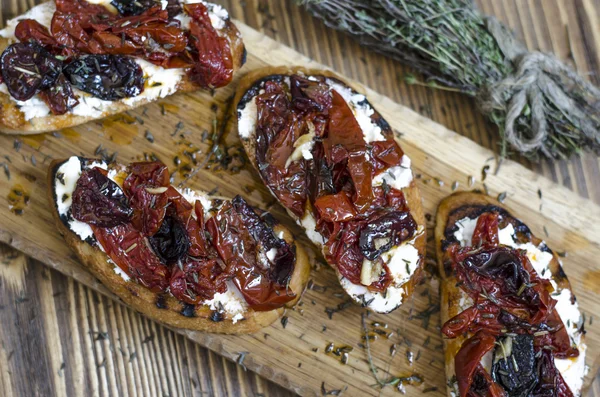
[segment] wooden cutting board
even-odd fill
[[[312,249],[308,241],[274,201],[249,166],[238,167],[239,139],[227,126],[222,140],[234,158],[227,170],[200,169],[211,147],[210,137],[214,128],[219,131],[236,83],[213,94],[206,92],[178,95],[121,116],[95,122],[54,134],[28,137],[0,136],[0,240],[101,292],[110,295],[78,262],[55,230],[46,196],[45,173],[51,159],[68,157],[75,154],[91,157],[101,152],[124,162],[157,156],[172,169],[178,168],[177,180],[182,181],[192,168],[198,172],[185,183],[191,188],[214,191],[223,196],[244,195],[252,204],[268,209],[278,218],[288,224],[307,248]],[[424,392],[439,396],[446,394],[438,299],[439,282],[433,277],[427,277],[411,299],[401,308],[389,315],[367,315],[363,308],[348,304],[332,271],[313,253],[312,289],[307,290],[299,305],[286,313],[284,320],[253,335],[227,336],[179,331],[191,339],[233,360],[242,361],[247,368],[303,395],[315,395],[342,390],[349,395],[389,395],[395,394],[394,386],[377,387],[372,368],[382,381],[395,377],[414,380],[404,385],[408,394]],[[484,189],[482,168],[490,166],[485,183],[490,195],[505,194],[508,207],[556,250],[567,253],[565,267],[587,320],[588,366],[595,368],[593,360],[600,352],[600,335],[592,319],[600,307],[600,207],[510,161],[505,161],[496,175],[493,153],[375,92],[357,86],[401,136],[403,148],[413,161],[428,218],[433,219],[438,202],[454,190]],[[249,52],[247,64],[236,77],[261,66],[299,64],[306,67],[321,67],[309,59],[238,22]],[[332,342],[335,348],[352,347],[345,365],[334,352],[326,352]],[[364,347],[363,324],[376,339],[371,341],[371,365]],[[592,369],[589,379],[597,372]]]

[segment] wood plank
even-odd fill
[[[149,321],[121,304],[107,298],[3,244],[0,250],[0,312],[3,318],[0,335],[0,396],[57,396],[76,395],[121,396],[236,395],[254,396],[263,395],[291,396],[291,393],[251,372],[247,372],[230,361],[199,346],[181,335]],[[146,376],[145,369],[163,367],[167,376]],[[130,322],[142,328],[129,328],[124,322]]]
[[[289,2],[283,7],[281,1],[253,1],[239,2],[227,1],[234,16],[247,18],[246,22],[256,28],[260,28],[264,21],[269,19],[257,10],[260,4],[269,4],[275,18],[274,27],[265,26],[263,31],[280,41],[291,45],[321,62],[337,68],[355,78],[400,102],[489,147],[493,147],[496,143],[493,127],[488,126],[477,113],[469,100],[456,95],[436,92],[419,87],[395,84],[394,78],[401,82],[401,78],[407,69],[389,61],[382,57],[368,53],[349,40],[325,28]],[[546,163],[535,170],[574,190],[585,197],[591,189],[589,196],[598,202],[598,184],[588,182],[597,179],[598,162],[595,156],[585,156],[582,161],[577,160],[556,165]],[[584,14],[583,23],[579,22],[575,3],[557,1],[556,6],[547,1],[541,1],[544,10],[558,6],[562,16],[566,15],[570,29],[576,32],[563,42],[572,42],[576,49],[574,57],[581,71],[589,71],[592,63],[589,53],[595,49],[594,40],[590,43],[589,34],[593,19]],[[554,20],[543,13],[531,11],[522,22],[523,29],[530,30],[535,22],[546,24]],[[500,15],[501,19],[517,12],[520,0],[499,2],[488,0],[478,2],[485,8],[502,2],[504,17]],[[140,365],[135,373],[148,370],[148,379],[156,380],[158,373],[150,364]],[[4,13],[19,8],[29,8],[29,5],[13,0],[9,9],[3,7],[0,12]],[[129,318],[128,324],[131,329],[138,329],[138,323],[146,320],[125,315]],[[72,268],[65,264],[63,271],[76,273],[79,278],[83,277],[74,265]],[[136,144],[142,141],[143,127],[137,125],[137,139],[133,139]],[[87,143],[82,149],[88,154],[93,151],[93,142]],[[65,152],[78,150],[79,142],[74,142]],[[261,202],[263,193],[254,191],[255,202]],[[140,381],[135,388],[131,387],[131,393],[144,387],[145,383]],[[552,26],[551,31],[559,36],[562,29],[558,27]],[[289,23],[282,22],[288,13],[294,14]],[[226,392],[227,387],[209,389],[215,392]],[[80,381],[88,387],[92,384],[91,379]],[[87,299],[87,293],[78,293],[79,299]],[[110,306],[109,301],[101,300],[99,304]],[[110,150],[118,150],[120,146],[112,144]],[[27,154],[39,155],[40,151],[31,151]],[[277,376],[267,369],[263,370],[271,376]],[[560,244],[561,236],[552,236]],[[562,54],[563,47],[558,47],[557,53]],[[364,55],[366,62],[356,60]],[[201,374],[209,373],[208,365]],[[589,14],[589,7],[580,13]],[[73,321],[72,326],[76,329],[79,324]],[[594,6],[596,11],[600,9],[595,1]],[[97,307],[98,303],[84,307]],[[90,361],[89,365],[95,368],[95,363]],[[210,366],[212,373],[219,370],[212,369],[214,364]],[[537,38],[534,31],[531,37]],[[575,171],[578,166],[582,172]],[[25,248],[33,246],[30,242]],[[578,242],[572,246],[577,249]],[[318,278],[322,272],[316,272]],[[45,144],[42,153],[47,149]],[[160,389],[153,388],[155,393]],[[102,128],[98,126],[96,133]],[[87,361],[82,357],[79,361]],[[330,360],[328,364],[336,364]],[[145,124],[152,124],[149,120]],[[40,201],[36,206],[44,203]],[[597,22],[597,11],[595,17]]]

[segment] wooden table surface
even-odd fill
[[[229,361],[146,319],[135,312],[46,267],[7,246],[0,247],[0,396],[123,395],[145,395],[176,396],[180,395],[285,396],[291,393]],[[327,28],[294,4],[293,0],[222,0],[217,2],[226,6],[233,17],[401,103],[491,149],[498,144],[495,129],[478,114],[472,100],[456,94],[403,83],[403,76],[411,70],[359,46],[350,39]],[[511,27],[530,49],[554,52],[561,59],[573,65],[593,82],[600,86],[600,0],[476,0],[483,12],[494,15]],[[588,154],[567,161],[531,163],[521,158],[522,164],[600,204],[600,164],[597,156]],[[34,1],[0,0],[0,23],[23,12],[34,5]],[[598,378],[588,395],[600,396]]]

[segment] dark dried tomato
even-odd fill
[[[15,37],[21,42],[35,41],[45,46],[56,47],[58,44],[55,39],[49,32],[47,27],[44,26],[37,21],[32,19],[24,19],[19,22],[15,28]]]
[[[275,309],[294,299],[296,295],[288,290],[288,285],[282,285],[273,280],[267,269],[261,263],[261,251],[260,242],[255,240],[246,225],[242,215],[238,214],[231,203],[225,203],[214,216],[207,221],[206,226],[212,238],[212,244],[225,264],[234,274],[233,281],[251,308],[258,311]],[[275,273],[273,277],[282,277]]]
[[[144,85],[143,73],[141,67],[132,59],[128,57],[117,55],[84,55],[69,64],[64,68],[64,72],[74,86],[83,91],[91,94],[101,99],[112,101],[124,98],[133,97],[139,95],[143,91]]]
[[[376,219],[371,219],[360,232],[359,244],[361,251],[366,258],[370,260],[375,260],[383,253],[414,235],[417,228],[417,224],[409,212],[390,212]],[[377,248],[376,240],[383,240],[382,244]]]
[[[138,15],[142,13],[153,6],[161,6],[161,0],[112,0],[111,5],[115,7],[120,15],[125,16],[134,16]]]
[[[31,98],[39,91],[51,87],[61,73],[62,66],[62,62],[52,55],[36,42],[20,42],[11,45],[3,51],[0,61],[2,72],[2,79],[6,84],[9,92],[12,97],[20,101],[25,101]]]
[[[259,217],[255,211],[242,197],[238,195],[232,201],[233,206],[236,211],[241,217],[246,227],[252,236],[259,244],[262,250],[266,252],[272,249],[276,249],[276,253],[271,265],[268,269],[270,279],[281,286],[286,286],[292,275],[295,263],[295,254],[291,246],[283,239],[276,236],[272,227]]]
[[[75,219],[88,224],[104,228],[114,227],[128,222],[131,216],[132,211],[124,194],[120,187],[105,175],[105,171],[95,167],[93,168],[84,170],[77,182],[76,186],[72,199],[72,214]]]
[[[310,80],[307,78],[296,75],[290,76],[290,88],[292,96],[292,103],[294,108],[304,112],[309,111],[315,111],[320,112],[322,116],[326,116],[331,105],[332,99],[331,90],[329,86],[323,82]]]
[[[53,86],[45,90],[40,92],[40,96],[48,106],[54,115],[60,115],[64,114],[80,103],[79,102],[71,87],[70,83],[65,78],[64,74],[61,74],[58,78]]]
[[[194,48],[197,59],[195,65],[189,70],[189,76],[192,81],[203,87],[214,88],[222,87],[230,82],[233,76],[233,61],[229,42],[227,38],[220,36],[216,30],[212,25],[206,5],[199,3],[187,4],[184,7],[186,13],[191,17],[190,28],[190,46]]]
[[[514,397],[529,396],[531,391],[538,384],[538,377],[535,353],[534,348],[534,339],[533,335],[521,334],[511,336],[506,336],[498,340],[494,355],[492,371],[492,379],[503,387],[508,397]]]
[[[168,267],[164,265],[146,242],[144,236],[129,223],[110,228],[93,226],[94,235],[112,261],[125,271],[126,273],[146,287],[156,292],[161,292],[166,290],[169,285],[169,271]]]
[[[149,241],[154,251],[165,264],[172,264],[176,263],[185,257],[190,247],[190,241],[184,226],[175,216],[166,216],[163,220],[158,232],[149,237]]]

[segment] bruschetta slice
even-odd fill
[[[411,294],[420,277],[426,240],[421,200],[413,176],[410,159],[402,150],[389,125],[372,107],[365,97],[328,71],[297,68],[263,68],[243,77],[236,94],[237,130],[247,154],[265,184],[322,253],[327,262],[333,267],[343,288],[353,300],[376,312],[387,313],[399,307]]]
[[[174,327],[221,333],[233,334],[254,332],[276,320],[286,307],[293,305],[299,298],[307,281],[310,269],[307,257],[301,246],[296,244],[290,232],[267,213],[253,208],[240,196],[227,200],[209,196],[202,192],[178,189],[170,184],[168,168],[160,162],[133,163],[127,166],[74,156],[66,160],[52,162],[48,174],[48,194],[58,229],[83,264],[110,290],[131,307],[153,319]]]
[[[6,22],[6,27],[0,31],[0,131],[13,134],[30,134],[58,130],[125,111],[157,100],[180,91],[192,91],[204,88],[217,88],[227,85],[232,79],[233,73],[245,63],[245,50],[240,34],[223,7],[200,0],[106,0],[57,0],[38,5],[19,17]]]
[[[586,371],[585,361],[584,320],[558,256],[524,224],[488,196],[476,193],[459,193],[446,198],[438,208],[435,233],[437,257],[441,275],[441,292],[442,332],[445,338],[445,361],[449,396],[580,396]]]

